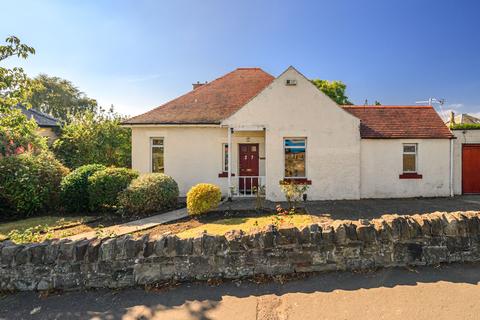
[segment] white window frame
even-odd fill
[[[165,173],[165,138],[163,137],[150,137],[150,156],[149,160],[150,164],[150,173],[153,173],[153,147],[163,147],[164,166],[164,172],[162,173]],[[152,142],[156,139],[160,139],[164,142],[163,143],[162,145],[155,144]]]
[[[223,173],[227,173],[228,171],[228,164],[227,160],[228,154],[228,143],[222,143],[222,171]],[[225,154],[225,148],[227,148],[227,154]]]
[[[403,143],[402,146],[402,171],[405,173],[417,173],[418,171],[418,143]],[[403,156],[406,154],[411,154],[415,155],[415,170],[413,171],[406,171],[403,164]],[[405,149],[406,145],[408,147],[415,147],[415,152],[406,152]]]
[[[283,174],[285,175],[286,168],[285,164],[285,154],[286,156],[285,149],[287,148],[292,149],[299,148],[297,149],[304,148],[305,150],[305,174],[303,177],[297,176],[299,177],[283,177],[286,179],[306,179],[308,175],[307,170],[307,158],[308,154],[307,139],[306,137],[284,137],[283,140],[283,151],[282,149],[283,155]],[[285,144],[286,140],[304,140],[305,144],[305,146],[304,147],[298,146],[288,146],[288,148]]]

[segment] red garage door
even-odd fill
[[[480,144],[464,144],[462,148],[462,189],[464,194],[475,193],[480,193]]]

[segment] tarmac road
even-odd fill
[[[404,269],[386,269],[368,273],[353,273],[347,272],[312,275],[306,278],[289,281],[283,284],[276,282],[258,284],[245,280],[238,282],[228,282],[215,286],[210,286],[205,283],[184,284],[163,291],[147,291],[137,288],[121,290],[104,290],[69,292],[46,297],[32,292],[5,295],[0,298],[0,319],[185,319],[273,319],[356,319],[480,319],[480,264],[455,264],[438,267],[427,267],[410,270]]]

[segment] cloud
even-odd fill
[[[455,103],[457,104],[450,104],[446,106],[449,110],[456,110],[464,107],[464,104],[460,103]]]

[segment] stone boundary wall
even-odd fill
[[[8,241],[0,242],[0,290],[34,290],[92,288],[103,287],[116,288],[155,283],[174,279],[183,281],[213,278],[240,278],[263,274],[269,275],[340,270],[355,270],[412,265],[434,265],[447,262],[480,261],[480,212],[437,213],[409,216],[387,215],[379,219],[352,221],[335,221],[330,225],[313,224],[301,229],[269,227],[251,234],[233,231],[223,236],[202,235],[192,239],[180,239],[173,234],[156,238],[123,236],[115,238],[72,241],[59,240],[27,245],[16,245]]]

